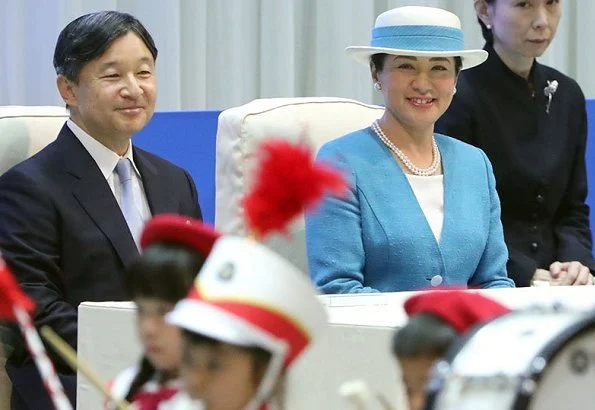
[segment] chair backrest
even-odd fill
[[[383,113],[384,107],[365,104],[354,100],[338,98],[311,97],[313,98],[288,98],[258,99],[244,105],[223,111],[219,116],[217,135],[216,162],[215,226],[223,232],[244,236],[249,234],[244,223],[241,206],[241,201],[250,186],[254,167],[254,150],[263,140],[274,137],[287,139],[292,141],[305,140],[316,151],[326,142],[348,133],[368,126]],[[266,244],[287,258],[303,271],[307,273],[304,220],[301,218],[291,226],[289,237],[279,235],[270,237]]]
[[[68,117],[68,111],[65,107],[51,106],[0,106],[0,175],[13,166],[36,153],[56,138],[59,131]]]
[[[35,154],[56,138],[59,131],[68,117],[68,112],[64,107],[48,106],[0,106],[0,176],[13,166]],[[4,367],[6,361],[5,352],[10,346],[0,346],[0,410],[10,410],[11,385]],[[1,333],[5,330],[0,328],[0,344],[4,341]]]

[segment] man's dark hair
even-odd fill
[[[101,56],[114,41],[130,32],[135,34],[142,40],[156,61],[158,51],[150,34],[138,19],[129,14],[115,11],[102,11],[84,15],[74,20],[63,29],[58,38],[55,49],[53,63],[57,74],[63,74],[68,80],[78,83],[80,73],[85,64]]]

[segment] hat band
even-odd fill
[[[258,305],[247,301],[228,299],[213,299],[206,297],[199,291],[198,286],[194,285],[191,289],[186,299],[200,300],[237,317],[245,321],[278,339],[285,340],[289,346],[289,350],[287,356],[284,361],[286,367],[290,365],[309,344],[311,339],[311,335],[307,333],[306,329],[300,328],[292,318],[282,312],[277,311],[264,305]]]
[[[464,50],[463,34],[460,29],[449,27],[429,25],[406,25],[402,26],[390,26],[374,28],[372,32],[371,46],[374,47],[398,49],[417,51],[448,52],[449,51],[460,51]]]
[[[277,339],[285,340],[290,345],[285,360],[285,367],[288,367],[310,343],[310,335],[302,332],[302,329],[297,328],[291,319],[285,315],[271,310],[266,307],[253,305],[231,300],[222,301],[208,300],[212,305],[232,314],[246,321],[268,333]]]

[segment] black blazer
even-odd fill
[[[484,150],[493,165],[502,207],[502,219],[506,241],[509,249],[508,274],[518,286],[528,286],[537,267],[547,269],[553,261],[579,261],[595,271],[589,222],[589,210],[586,204],[587,186],[585,159],[587,128],[585,97],[576,82],[558,71],[535,62],[532,68],[529,82],[512,72],[500,59],[491,46],[485,45],[490,57],[485,63],[469,70],[461,72],[453,102],[436,126],[436,130],[474,145]],[[559,84],[546,114],[547,99],[543,92],[548,82],[556,79]]]
[[[15,166],[0,177],[0,248],[7,263],[26,292],[36,300],[37,308],[34,317],[36,326],[49,325],[73,347],[77,347],[77,306],[84,301],[118,301],[131,299],[124,278],[125,268],[138,256],[138,251],[119,206],[107,182],[93,159],[69,128],[65,124],[55,141],[34,156]],[[201,213],[193,180],[186,171],[159,157],[134,147],[133,156],[140,173],[152,215],[170,212],[201,218]],[[23,344],[18,342],[6,368],[30,365],[31,360]],[[52,355],[60,373],[73,373],[56,356]]]

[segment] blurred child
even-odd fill
[[[392,352],[400,367],[403,381],[407,392],[409,406],[409,410],[420,410],[425,408],[425,388],[430,370],[435,361],[444,355],[456,338],[478,324],[486,322],[496,317],[509,312],[508,308],[493,300],[476,293],[456,290],[437,290],[418,294],[408,299],[405,303],[404,308],[409,317],[409,322],[395,333],[392,343]]]
[[[112,391],[117,398],[123,398],[132,403],[134,408],[145,410],[179,407],[188,400],[177,392],[180,390],[179,369],[182,340],[180,330],[164,321],[164,315],[173,309],[176,303],[185,297],[218,236],[216,232],[198,220],[176,215],[159,215],[150,220],[145,227],[141,240],[142,254],[128,269],[126,281],[137,306],[138,328],[139,337],[145,353],[138,366],[125,370],[118,375],[112,386]],[[192,409],[189,403],[181,407]]]
[[[177,304],[174,310],[165,317],[167,321],[184,329],[184,342],[181,374],[186,390],[193,399],[199,399],[206,410],[247,410],[278,409],[283,407],[283,382],[286,371],[301,353],[326,326],[326,313],[306,275],[278,255],[255,241],[232,237],[223,237],[217,241],[187,298]]]

